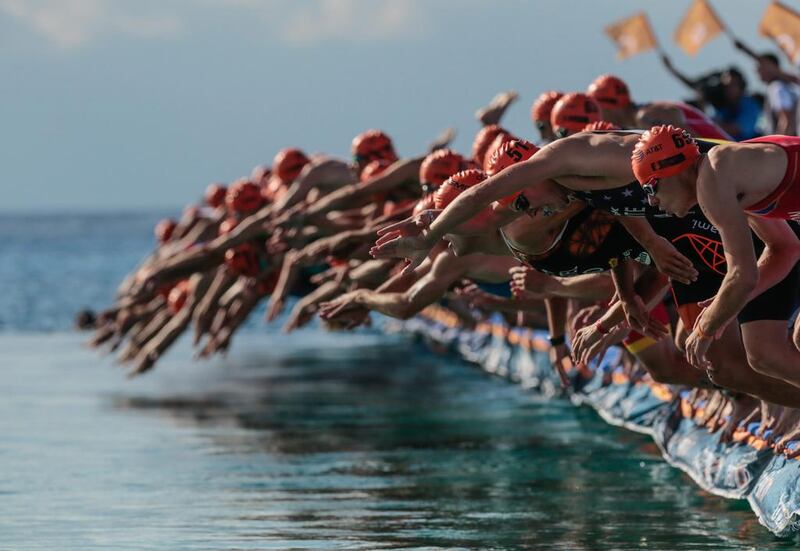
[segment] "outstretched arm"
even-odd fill
[[[351,184],[333,192],[318,201],[305,212],[305,216],[312,217],[323,215],[334,210],[339,210],[361,204],[372,195],[389,191],[409,180],[414,180],[418,178],[420,166],[424,158],[419,157],[408,159],[403,159],[394,163],[381,175],[362,184]]]
[[[304,167],[297,179],[293,182],[286,194],[276,205],[276,210],[281,211],[294,205],[305,199],[311,189],[324,184],[335,184],[346,185],[354,182],[355,178],[350,166],[344,161],[337,159],[327,159],[310,163]]]
[[[661,58],[662,63],[670,74],[671,74],[689,88],[696,92],[697,92],[696,85],[695,81],[694,81],[674,67],[672,63],[670,58],[664,53],[662,53]]]
[[[725,252],[727,271],[718,292],[711,303],[699,316],[685,344],[687,361],[696,367],[706,369],[713,368],[705,355],[713,339],[723,331],[727,325],[741,311],[758,282],[758,269],[748,219],[739,204],[736,194],[736,175],[723,168],[724,152],[716,156],[712,150],[707,161],[702,164],[697,184],[697,193],[700,206],[709,220],[719,231]]]
[[[352,308],[362,307],[382,313],[389,316],[401,319],[408,319],[443,296],[453,283],[461,279],[467,271],[469,263],[464,257],[458,258],[452,255],[448,250],[438,256],[434,262],[430,272],[421,278],[405,292],[384,292],[361,289],[346,294],[333,301],[323,304],[321,314],[323,318],[330,319],[343,312]]]
[[[668,277],[672,278],[685,284],[689,284],[697,279],[698,273],[691,261],[679,252],[671,242],[655,233],[647,219],[635,217],[619,217],[620,222],[633,237],[650,253],[657,268]]]

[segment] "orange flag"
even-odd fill
[[[655,48],[657,44],[655,37],[646,15],[641,12],[631,17],[624,19],[606,27],[605,32],[618,47],[617,58],[624,59],[633,55]]]
[[[779,2],[775,1],[768,6],[759,25],[759,31],[762,35],[770,38],[775,41],[781,49],[793,62],[797,62],[800,57],[800,14]]]
[[[706,0],[695,0],[685,14],[675,31],[674,40],[688,55],[693,56],[704,46],[718,35],[724,28],[723,24],[712,8]]]

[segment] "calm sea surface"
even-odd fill
[[[0,217],[0,496],[0,549],[75,550],[426,549],[796,549],[799,542],[776,539],[758,524],[746,503],[711,497],[662,461],[648,438],[607,426],[593,413],[561,401],[545,401],[447,357],[436,356],[402,338],[374,333],[331,335],[314,328],[286,337],[256,322],[236,341],[229,357],[197,364],[183,342],[150,375],[129,382],[112,362],[80,346],[85,336],[68,331],[75,309],[106,304],[121,276],[149,250],[155,214],[108,216]]]

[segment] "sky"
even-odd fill
[[[654,52],[619,61],[614,47],[603,33],[603,26],[641,10],[647,12],[660,41],[678,67],[692,76],[736,63],[746,70],[752,89],[761,89],[749,60],[736,52],[727,37],[719,37],[690,59],[670,39],[690,0],[653,1],[619,0],[373,0],[0,0],[0,212],[90,211],[176,208],[198,199],[209,182],[227,182],[248,174],[255,165],[269,162],[282,146],[348,157],[352,136],[374,126],[391,134],[400,155],[417,155],[446,126],[457,128],[456,148],[467,152],[478,126],[472,113],[500,90],[515,89],[521,96],[503,121],[510,130],[529,139],[538,138],[529,120],[530,103],[545,89],[583,90],[597,74],[612,72],[629,82],[635,101],[685,98],[688,92],[664,70]],[[758,51],[776,49],[757,33],[757,24],[769,0],[711,0],[717,11],[734,33]],[[800,0],[783,1],[800,11]]]

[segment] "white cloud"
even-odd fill
[[[181,20],[172,15],[162,14],[154,15],[150,14],[134,13],[120,9],[123,4],[109,0],[0,0],[0,10],[27,25],[57,46],[64,48],[75,48],[85,44],[101,34],[118,33],[137,37],[156,38],[172,37],[180,33],[183,27]],[[129,2],[123,5],[130,7],[137,4]]]

